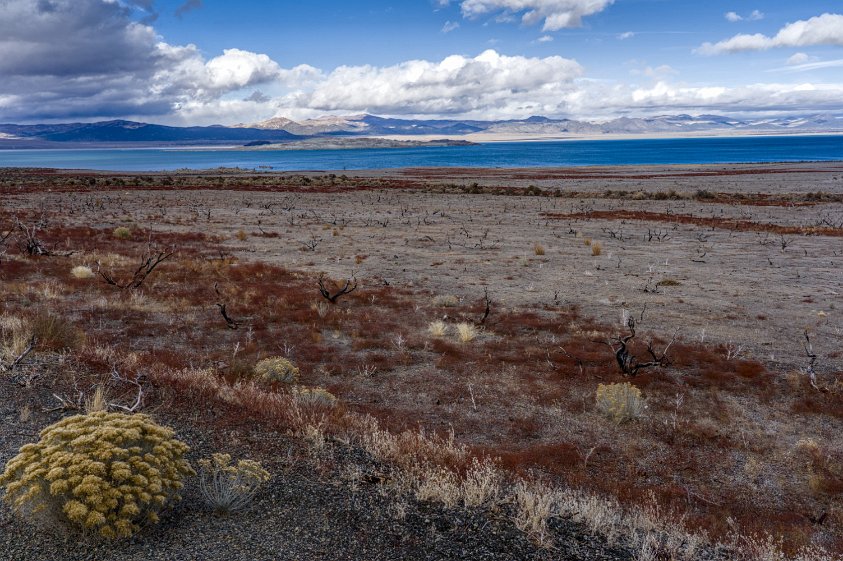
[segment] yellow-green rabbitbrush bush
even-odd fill
[[[189,446],[174,438],[173,430],[155,423],[146,415],[102,412],[71,416],[45,428],[38,443],[23,445],[18,455],[10,460],[0,478],[0,485],[6,488],[5,499],[18,513],[37,521],[53,524],[110,539],[130,536],[139,530],[142,524],[158,522],[158,514],[167,504],[180,499],[178,492],[183,486],[182,479],[196,473],[184,458]]]
[[[269,357],[258,362],[254,367],[254,371],[257,376],[262,379],[269,382],[291,383],[295,383],[299,380],[300,370],[288,359],[281,357]]]
[[[596,400],[597,410],[606,417],[619,425],[638,418],[642,415],[645,405],[640,389],[627,382],[625,383],[599,384],[596,393]]]

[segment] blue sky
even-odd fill
[[[178,124],[253,122],[279,115],[300,119],[361,112],[412,117],[520,118],[535,114],[600,120],[618,116],[675,113],[724,113],[744,116],[843,111],[843,5],[840,1],[662,0],[454,0],[359,1],[85,0],[0,0],[0,120],[21,122],[123,118]]]
[[[608,9],[583,19],[583,27],[547,32],[539,25],[495,22],[500,12],[472,19],[462,17],[458,1],[442,7],[432,0],[393,2],[367,0],[355,2],[328,0],[273,2],[241,0],[236,3],[205,1],[203,7],[177,18],[174,13],[180,2],[161,3],[162,13],[154,26],[168,41],[180,44],[195,43],[209,56],[233,47],[266,53],[285,67],[304,63],[327,69],[342,65],[369,65],[386,66],[413,59],[439,60],[453,54],[475,55],[491,47],[503,53],[545,57],[555,55],[576,59],[598,77],[613,78],[620,72],[628,73],[634,60],[656,67],[666,64],[699,72],[713,72],[739,82],[746,79],[746,61],[768,68],[780,67],[787,58],[782,51],[759,53],[728,60],[688,56],[702,43],[724,39],[738,33],[775,33],[783,24],[834,11],[843,13],[843,3],[828,1],[787,1],[707,0],[616,0]],[[843,49],[825,47],[814,51],[843,58]],[[729,22],[724,15],[731,11],[748,18],[744,21]],[[763,11],[763,20],[748,20],[754,10]],[[442,30],[449,21],[460,26],[445,34]],[[618,37],[629,31],[635,34],[627,40]],[[553,37],[553,41],[538,41],[543,37]]]

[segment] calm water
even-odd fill
[[[0,167],[46,167],[50,168],[143,171],[172,170],[183,168],[204,169],[219,167],[237,167],[251,169],[296,170],[340,170],[447,166],[474,167],[522,167],[612,165],[733,163],[843,160],[843,136],[780,136],[770,137],[659,139],[534,142],[518,143],[491,143],[474,146],[389,149],[278,151],[128,149],[56,150],[0,150]]]

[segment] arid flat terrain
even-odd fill
[[[367,172],[256,173],[233,170],[163,174],[114,174],[36,170],[0,170],[0,248],[0,316],[6,364],[19,355],[11,341],[15,332],[59,316],[64,330],[43,342],[9,374],[0,374],[3,393],[29,392],[32,430],[72,410],[66,399],[106,382],[115,396],[131,396],[132,388],[108,378],[115,367],[146,388],[146,407],[192,433],[239,434],[237,448],[260,458],[277,452],[256,434],[278,432],[311,452],[301,452],[345,493],[348,485],[389,490],[413,504],[451,504],[442,490],[470,473],[472,462],[488,462],[511,489],[521,481],[558,491],[542,526],[523,522],[524,497],[481,502],[486,517],[516,521],[532,542],[508,538],[476,558],[541,558],[555,547],[576,559],[559,521],[573,522],[619,548],[605,558],[711,558],[759,558],[775,545],[790,555],[824,549],[832,560],[843,545],[843,163],[551,169],[414,169]],[[338,402],[302,405],[286,385],[255,382],[253,365],[269,356],[286,356],[300,368],[302,386],[326,389]],[[595,409],[597,386],[624,382],[640,388],[647,405],[639,419],[617,425]],[[587,493],[620,512],[646,512],[653,528],[630,532],[630,522],[601,523],[569,493]],[[657,363],[622,373],[615,355],[627,336],[633,363]],[[136,287],[132,282],[148,257],[164,258]],[[74,266],[90,267],[94,278],[72,277]],[[469,325],[474,335],[460,338],[459,324]],[[692,549],[688,535],[706,536]],[[43,251],[31,252],[33,237]]]

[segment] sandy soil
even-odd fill
[[[649,333],[729,345],[781,372],[805,365],[801,334],[806,327],[815,331],[814,345],[825,354],[838,350],[843,340],[843,238],[825,235],[785,235],[761,231],[739,231],[729,220],[807,228],[824,223],[843,225],[843,203],[800,201],[811,193],[843,194],[843,163],[769,165],[598,167],[567,169],[511,170],[442,169],[345,172],[353,179],[380,178],[430,187],[425,190],[345,190],[329,193],[195,191],[191,193],[129,190],[92,227],[106,227],[127,220],[182,231],[200,230],[226,238],[226,247],[237,256],[340,277],[353,273],[370,284],[383,282],[475,301],[486,288],[497,305],[510,308],[531,304],[575,303],[588,315],[619,327],[624,309],[638,316],[647,307],[641,327]],[[444,184],[512,188],[534,186],[549,192],[580,193],[576,198],[440,193],[436,186]],[[722,222],[718,227],[625,218],[593,220],[582,214],[622,210],[710,218]],[[42,194],[8,198],[7,207],[64,207],[78,194]],[[698,191],[745,196],[745,201],[704,202],[690,198]],[[677,200],[633,200],[646,195],[650,197],[673,192]],[[594,257],[586,239],[601,243],[602,254]],[[249,236],[243,242],[233,236],[241,229]],[[535,255],[535,244],[545,247],[545,255]]]
[[[355,412],[375,414],[389,426],[416,425],[443,432],[453,427],[459,440],[501,454],[516,467],[538,467],[571,483],[616,494],[653,489],[724,535],[727,515],[779,523],[792,543],[841,544],[840,527],[813,520],[840,520],[842,443],[835,411],[843,390],[843,163],[704,166],[595,167],[568,169],[429,169],[293,174],[228,173],[127,175],[32,172],[0,179],[4,215],[36,217],[42,208],[72,247],[83,230],[97,240],[96,255],[121,247],[111,232],[117,225],[183,240],[187,248],[161,271],[162,285],[133,300],[110,323],[83,317],[89,306],[73,306],[73,298],[88,294],[93,319],[119,308],[120,300],[104,283],[77,286],[59,295],[87,329],[139,353],[163,343],[179,352],[204,352],[191,338],[203,338],[222,377],[236,375],[227,350],[254,336],[253,360],[285,348],[283,336],[293,337],[306,383],[327,387]],[[596,385],[623,380],[604,341],[625,332],[621,317],[636,317],[640,341],[677,336],[675,365],[633,379],[647,394],[650,411],[640,422],[618,428],[593,411]],[[486,290],[492,301],[490,321],[474,345],[432,340],[425,327],[443,314],[451,324],[471,314]],[[231,291],[229,311],[252,325],[227,331],[213,304],[216,277],[197,277],[218,250],[220,262],[233,262],[221,275],[222,289]],[[319,312],[315,280],[323,272],[335,279],[358,278],[362,289],[324,315]],[[804,439],[815,439],[826,463],[828,484],[806,485]],[[14,256],[41,286],[71,266],[54,258],[42,261]],[[814,345],[818,383],[829,391],[821,393],[807,386],[804,334],[807,329]],[[21,314],[33,297],[19,278],[8,302]],[[267,280],[261,264],[279,265],[290,272]],[[434,303],[435,296],[453,295],[460,303],[450,309]],[[359,367],[376,358],[383,361],[377,375]],[[578,348],[556,349],[562,340],[575,341]],[[240,278],[238,270],[257,271],[254,278]],[[187,241],[195,234],[207,235],[191,246]],[[583,453],[597,450],[590,464]]]

